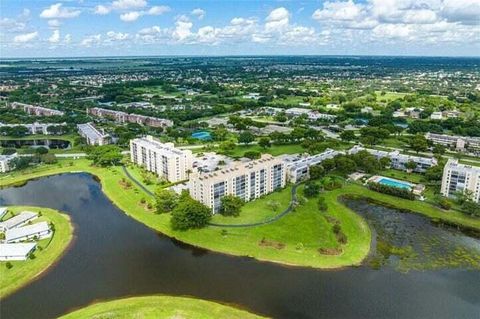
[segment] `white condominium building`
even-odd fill
[[[46,108],[41,106],[26,104],[24,103],[14,102],[9,105],[13,109],[22,109],[27,113],[32,115],[43,116],[60,116],[64,115],[64,112],[58,110]]]
[[[395,169],[402,170],[407,170],[406,165],[409,162],[414,162],[417,166],[413,171],[421,173],[425,172],[429,168],[437,165],[437,160],[434,158],[430,158],[408,155],[402,154],[398,151],[390,151],[392,152],[364,148],[360,146],[356,145],[348,151],[348,154],[355,154],[359,152],[364,150],[375,156],[378,159],[385,157],[390,158],[391,162],[391,167]]]
[[[237,162],[231,166],[218,171],[207,173],[196,173],[191,176],[188,186],[191,196],[202,203],[211,208],[213,213],[217,213],[221,207],[221,198],[226,195],[233,195],[239,197],[245,201],[249,201],[272,192],[277,189],[284,187],[286,183],[286,174],[285,165],[281,159],[268,155],[262,155],[261,159],[247,162]]]
[[[0,155],[0,173],[4,173],[14,169],[14,168],[11,162],[18,156],[17,153],[13,153],[15,154],[7,155]]]
[[[480,203],[480,167],[462,164],[459,163],[457,159],[449,159],[444,168],[441,189],[442,196],[451,196],[458,192],[465,192],[467,189],[473,193],[473,200]]]
[[[109,134],[105,133],[103,129],[99,129],[94,126],[93,123],[86,123],[84,124],[78,124],[77,127],[80,135],[86,139],[88,145],[98,145],[98,146],[110,144],[111,140],[111,136]]]
[[[146,137],[130,140],[130,153],[132,162],[142,166],[147,170],[153,172],[171,182],[176,182],[188,179],[188,175],[193,171],[193,156],[191,150],[182,150],[175,148],[173,143],[162,143],[151,136],[146,136]]]
[[[427,140],[429,140],[436,144],[440,144],[449,147],[453,147],[459,151],[464,151],[467,149],[471,151],[475,151],[480,152],[480,137],[476,137],[460,136],[450,135],[431,133],[427,133],[425,136]]]
[[[296,183],[309,177],[310,167],[319,164],[326,159],[330,159],[342,153],[331,149],[328,149],[321,153],[305,157],[297,155],[285,155],[281,157],[284,162],[286,166],[287,175],[290,182]]]

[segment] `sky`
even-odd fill
[[[210,0],[185,1],[133,0],[0,0],[0,58],[41,57],[117,56],[163,55],[401,55],[427,56],[480,56],[480,0],[346,0],[312,1]]]

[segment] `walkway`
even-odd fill
[[[297,196],[296,192],[298,184],[292,185],[291,196],[291,200],[288,207],[283,211],[277,215],[273,217],[263,221],[259,222],[242,224],[226,224],[210,223],[207,225],[215,227],[233,228],[248,227],[252,227],[270,224],[278,220],[293,210],[295,202],[297,201]],[[126,176],[134,183],[144,191],[144,192],[153,197],[155,195],[151,191],[146,188],[142,183],[132,176],[125,166],[121,166]]]

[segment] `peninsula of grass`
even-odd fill
[[[73,237],[73,228],[69,216],[52,209],[47,208],[20,206],[9,206],[9,212],[4,218],[11,217],[11,212],[18,213],[24,210],[42,213],[40,217],[33,222],[35,223],[45,221],[53,224],[55,229],[53,236],[42,240],[38,241],[36,249],[33,254],[36,258],[20,261],[0,262],[0,297],[4,298],[24,286],[36,279],[58,260],[59,260],[69,245]],[[7,268],[7,263],[11,265],[11,269]]]
[[[147,296],[143,297],[135,297],[104,302],[94,304],[87,307],[70,313],[60,317],[60,319],[107,318],[125,319],[130,318],[157,319],[168,318],[186,318],[205,319],[210,318],[241,319],[265,318],[236,308],[209,301],[185,297],[159,296]]]
[[[128,215],[156,230],[191,245],[222,253],[239,256],[249,256],[259,260],[291,265],[319,268],[335,268],[360,264],[370,250],[371,232],[366,222],[358,215],[342,204],[338,199],[344,196],[364,197],[401,209],[419,213],[431,218],[480,230],[480,219],[467,216],[457,211],[445,212],[425,202],[406,200],[375,192],[357,184],[346,184],[343,188],[321,194],[325,197],[328,209],[325,214],[318,210],[316,198],[308,199],[305,203],[276,221],[265,225],[252,227],[218,227],[210,226],[203,229],[184,231],[173,231],[170,226],[170,214],[157,215],[147,208],[145,200],[153,205],[153,199],[132,182],[128,186],[123,182],[126,177],[121,167],[100,168],[92,166],[88,160],[82,159],[74,161],[61,161],[47,169],[42,167],[20,173],[16,172],[0,179],[0,186],[18,183],[32,178],[61,173],[82,171],[96,175],[100,180],[104,192],[116,205]],[[270,218],[281,212],[287,207],[291,197],[291,188],[286,188],[245,205],[239,217],[229,217],[215,216],[211,222],[221,224],[238,224],[259,222]],[[339,223],[343,232],[347,238],[347,242],[340,244],[332,230],[332,220]],[[278,200],[278,209],[274,211],[269,202]],[[302,185],[297,190],[299,195],[303,193]],[[318,251],[330,251],[335,253],[325,254]]]

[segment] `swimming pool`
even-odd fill
[[[378,183],[383,184],[389,186],[410,190],[412,187],[413,186],[409,183],[396,180],[384,177],[379,180],[378,179]]]
[[[201,132],[196,132],[191,135],[194,138],[202,140],[210,140],[211,138],[211,134],[209,132],[205,131],[199,131]]]

